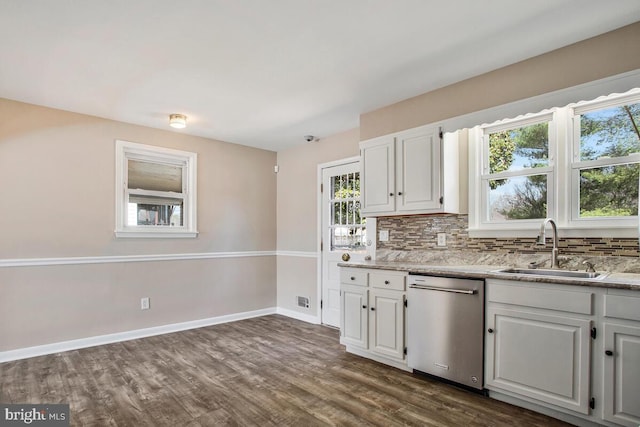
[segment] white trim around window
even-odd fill
[[[605,108],[636,103],[640,102],[640,89],[635,88],[626,93],[600,97],[592,101],[583,101],[560,108],[498,121],[489,125],[479,126],[469,129],[469,237],[535,237],[543,220],[524,220],[490,221],[488,213],[488,179],[505,178],[523,175],[521,171],[489,174],[488,161],[487,134],[538,122],[550,114],[554,115],[549,123],[549,167],[528,169],[524,174],[546,173],[548,178],[547,195],[547,216],[556,219],[561,237],[638,237],[638,216],[620,217],[579,217],[580,171],[592,168],[635,164],[640,163],[640,153],[634,153],[624,156],[611,158],[605,157],[592,160],[580,160],[580,114]]]
[[[197,237],[197,218],[196,214],[197,198],[196,180],[197,174],[197,153],[135,143],[116,139],[116,166],[115,201],[116,213],[115,235],[119,238],[192,238]],[[134,188],[129,188],[128,182],[129,160],[181,169],[180,188],[169,191],[159,191],[154,189]],[[166,203],[168,199],[180,204],[180,223],[168,225],[145,225],[131,224],[128,213],[129,203],[132,198],[146,198]]]

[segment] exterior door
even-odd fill
[[[360,214],[360,171],[359,160],[340,165],[322,168],[322,217],[321,221],[322,233],[322,311],[322,323],[336,327],[340,326],[340,277],[338,263],[343,262],[363,261],[367,253],[367,249],[375,235],[375,230],[370,230],[371,219],[362,218]]]

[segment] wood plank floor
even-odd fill
[[[0,364],[0,403],[70,403],[72,426],[321,426],[328,425],[361,426],[561,426],[566,424],[551,418],[448,385],[394,369],[347,353],[339,343],[338,330],[273,315],[187,331]]]

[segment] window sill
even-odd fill
[[[199,235],[197,231],[190,231],[178,230],[174,231],[164,230],[153,230],[155,231],[147,230],[116,230],[114,233],[117,238],[195,238]]]

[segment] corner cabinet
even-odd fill
[[[407,274],[403,272],[342,267],[341,272],[341,310],[340,343],[345,345],[348,352],[372,359],[395,367],[407,370],[405,355],[405,303],[406,299],[405,286]]]
[[[458,186],[459,156],[457,140],[443,144],[441,129],[437,126],[426,126],[361,142],[360,147],[362,186],[362,214],[366,216],[375,216],[420,213],[455,212],[459,210],[458,201],[459,197]],[[446,176],[443,172],[443,162],[446,158]],[[450,190],[445,196],[445,183]]]

